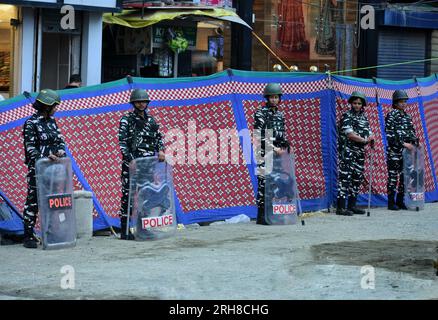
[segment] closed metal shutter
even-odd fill
[[[398,29],[396,30],[383,30],[379,32],[378,43],[378,65],[397,63],[408,61],[426,59],[426,32],[422,31],[417,31]],[[411,78],[414,76],[421,77],[425,76],[425,62],[421,62],[412,64],[398,65],[393,67],[377,68],[377,77],[390,80],[401,80]]]
[[[431,57],[438,57],[438,30],[434,30],[432,33],[431,40]],[[438,60],[432,60],[431,63],[431,73],[438,73]]]

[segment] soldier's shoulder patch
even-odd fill
[[[26,123],[33,123],[38,122],[38,117],[34,114],[28,118],[25,122]]]
[[[259,107],[256,111],[255,114],[259,115],[263,115],[267,113],[268,112],[268,108],[265,106],[261,106],[263,107]]]

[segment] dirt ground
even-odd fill
[[[345,217],[323,212],[310,214],[305,220],[305,225],[273,226],[257,226],[254,221],[238,224],[217,224],[206,226],[188,226],[184,229],[178,230],[175,237],[150,242],[122,241],[110,236],[96,236],[91,240],[79,239],[76,247],[53,251],[25,249],[22,245],[0,246],[0,299],[253,299],[438,299],[438,277],[432,263],[438,259],[438,203],[426,204],[424,211],[391,212],[381,208],[372,209],[370,217],[364,216]]]

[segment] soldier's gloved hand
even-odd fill
[[[273,148],[273,149],[276,155],[280,156],[281,155],[285,153],[286,151],[287,150],[282,148],[276,147]]]
[[[412,151],[414,149],[414,145],[413,144],[404,142],[403,145],[404,147],[410,151]]]
[[[64,150],[58,150],[58,152],[56,154],[57,157],[64,157],[66,153],[65,152]]]
[[[279,149],[280,148],[288,152],[289,154],[290,152],[290,145],[289,141],[288,141],[284,139],[280,139],[275,142],[277,142],[276,145],[277,145]]]
[[[49,159],[53,161],[57,161],[59,159],[56,155],[52,154],[51,153],[48,157]]]
[[[369,138],[368,136],[368,143],[369,143],[371,148],[374,148],[375,140],[374,136],[370,136]]]
[[[159,151],[158,156],[158,160],[161,162],[165,161],[165,153],[163,151]]]

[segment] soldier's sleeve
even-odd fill
[[[254,138],[258,139],[260,148],[268,148],[272,149],[274,146],[273,141],[276,138],[272,136],[272,132],[269,132],[269,130],[266,130],[266,119],[264,114],[262,110],[260,109],[258,110],[257,110],[254,116]],[[261,149],[258,151],[261,152]]]
[[[261,144],[262,140],[262,130],[264,126],[265,122],[262,112],[259,110],[257,110],[254,115],[254,119],[253,132],[254,139],[257,139],[258,144]]]
[[[280,139],[284,142],[288,141],[286,139],[286,131],[285,122],[285,118],[283,113],[281,113],[282,125],[282,130],[280,132]]]
[[[413,124],[412,117],[410,122],[411,124],[411,126],[412,134],[414,138],[414,139],[418,139],[418,136],[417,136],[415,128]]]
[[[286,148],[290,146],[290,144],[287,140],[286,137],[285,120],[284,115],[285,114],[281,113],[281,130],[277,130],[274,142],[274,146],[282,148]]]
[[[57,133],[56,140],[56,142],[58,150],[63,150],[65,153],[65,143],[64,138],[55,120],[55,125]]]
[[[367,117],[366,119],[366,123],[368,131],[368,137],[372,136],[373,135],[373,131],[372,131],[370,123]]]
[[[154,119],[154,121],[156,128],[157,135],[156,144],[156,150],[159,151],[164,151],[165,148],[164,143],[164,137],[162,133],[161,133],[159,129],[159,125]]]
[[[352,120],[348,113],[344,113],[342,116],[340,125],[341,127],[341,132],[346,135],[347,135],[350,133],[354,132],[352,124]]]
[[[132,154],[130,149],[131,149],[128,143],[129,127],[129,121],[127,116],[123,116],[120,121],[118,137],[119,139],[119,144],[123,159],[129,162],[133,160],[134,158],[133,154]]]
[[[35,127],[34,126],[30,120],[27,120],[24,125],[23,130],[24,142],[25,150],[26,164],[30,161],[35,161],[41,157],[41,155],[37,147],[37,135],[35,131]]]
[[[263,116],[263,114],[261,110],[257,110],[254,115],[253,134],[253,143],[256,160],[257,164],[261,164],[263,162],[262,155],[263,144],[265,143],[265,139],[262,135],[262,131],[265,125],[265,120]]]
[[[385,131],[387,140],[389,145],[401,147],[403,145],[402,144],[396,131],[396,120],[394,115],[390,112],[386,117],[385,120]]]
[[[265,123],[262,112],[259,110],[258,109],[255,113],[254,118],[254,130],[261,130],[263,127]]]

